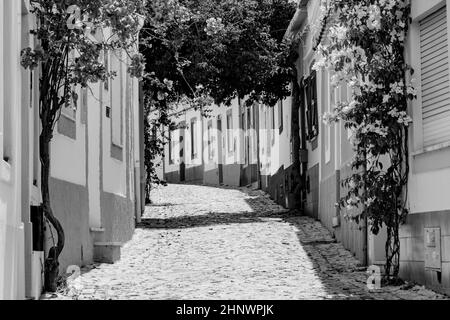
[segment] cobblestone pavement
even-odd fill
[[[147,208],[142,224],[138,227],[132,240],[122,248],[122,259],[114,265],[98,264],[84,269],[82,275],[71,282],[65,293],[52,298],[63,299],[292,299],[444,299],[445,297],[419,286],[403,287],[387,287],[371,292],[366,287],[367,275],[350,252],[337,243],[320,223],[308,217],[299,217],[274,204],[266,194],[261,191],[188,185],[170,185],[154,190],[152,198],[154,203]]]

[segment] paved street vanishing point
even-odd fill
[[[366,286],[367,274],[350,252],[344,249],[319,222],[307,217],[301,217],[278,206],[262,191],[243,188],[237,189],[192,185],[171,185],[153,190],[153,205],[147,207],[146,213],[132,240],[123,247],[121,260],[115,264],[98,264],[82,269],[82,275],[72,281],[64,292],[49,298],[54,299],[276,299],[444,299],[445,297],[419,286],[387,287],[374,291],[369,291]]]

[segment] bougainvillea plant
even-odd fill
[[[370,221],[371,231],[376,235],[384,225],[387,229],[385,280],[389,282],[398,281],[400,252],[399,229],[408,214],[407,202],[408,154],[408,129],[411,119],[407,113],[408,100],[415,99],[416,93],[411,83],[413,71],[406,63],[404,57],[406,36],[410,19],[410,5],[407,0],[332,0],[322,2],[322,11],[327,13],[327,27],[326,42],[323,38],[317,49],[318,58],[315,64],[316,70],[327,69],[331,75],[331,86],[347,85],[351,88],[352,94],[349,100],[341,103],[330,113],[323,115],[324,122],[343,121],[347,129],[351,130],[355,154],[351,164],[353,170],[351,175],[342,182],[349,192],[340,202],[340,206],[353,213],[348,216],[357,221],[364,217]],[[356,207],[362,207],[362,210],[351,210]]]
[[[36,25],[30,32],[35,38],[36,47],[32,48],[24,48],[21,54],[23,68],[39,70],[39,113],[41,122],[40,145],[42,206],[44,215],[50,226],[56,230],[57,237],[45,260],[45,287],[47,291],[55,291],[59,272],[59,257],[64,247],[65,239],[63,226],[53,212],[50,200],[49,180],[50,170],[50,143],[53,137],[53,131],[64,107],[76,105],[78,87],[88,87],[93,83],[114,78],[117,73],[109,70],[102,60],[105,52],[126,52],[123,62],[128,64],[128,71],[131,77],[141,77],[144,69],[143,60],[137,49],[138,32],[142,25],[145,5],[143,0],[30,0],[31,12],[35,15]]]

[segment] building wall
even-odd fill
[[[181,173],[184,164],[185,177],[184,182],[200,182],[208,184],[219,184],[219,164],[222,164],[223,180],[223,184],[233,186],[241,186],[241,167],[243,163],[244,152],[242,144],[243,138],[242,133],[239,129],[240,123],[239,102],[236,98],[229,106],[212,106],[209,118],[201,117],[200,111],[190,110],[181,113],[178,117],[173,119],[177,123],[184,123],[188,126],[184,129],[177,129],[172,132],[172,152],[168,151],[170,147],[167,143],[165,147],[164,168],[164,174],[166,181],[174,183],[181,182]],[[191,122],[194,118],[198,121],[195,133],[195,144],[197,148],[197,157],[192,158],[192,151]],[[214,153],[214,157],[210,160],[208,152],[208,134],[207,130],[209,121],[212,125],[212,149]],[[229,134],[228,139],[227,120],[227,114],[231,114],[231,119],[232,129]],[[222,119],[222,129],[220,133],[218,127],[218,118]],[[221,150],[219,150],[219,132],[221,135]],[[180,136],[184,136],[184,141],[180,142]],[[169,159],[172,153],[172,161]],[[221,155],[222,160],[218,161]]]
[[[32,19],[29,14],[29,1],[4,0],[0,4],[0,299],[23,299],[28,296],[32,297],[32,239],[30,217],[30,204],[34,193],[33,180],[37,173],[33,162],[34,156],[34,150],[32,142],[34,138],[34,122],[30,86],[29,80],[31,76],[28,71],[24,71],[20,65],[20,57],[19,53],[23,46],[31,45],[30,35],[26,31],[26,25],[32,23]]]
[[[307,142],[308,157],[307,182],[307,196],[305,210],[306,214],[317,219],[319,218],[320,183],[322,171],[320,165],[322,154],[322,148],[320,147],[322,144],[322,128],[319,124],[319,133],[317,137]],[[303,79],[308,78],[311,74],[313,64],[315,59],[313,47],[314,43],[313,39],[317,30],[311,28],[311,31],[305,32],[302,35],[302,41],[299,50],[302,51],[299,71]],[[306,25],[310,26],[315,24],[319,13],[319,3],[315,1],[309,1],[307,6],[308,14]],[[317,75],[318,89],[317,103],[319,117],[322,113],[322,98],[320,94],[321,73]]]
[[[208,117],[202,117],[198,111],[188,110],[183,112],[173,120],[177,123],[187,123],[189,128],[173,130],[171,134],[172,142],[165,145],[164,174],[166,181],[173,183],[181,182],[183,157],[185,165],[185,182],[199,182],[211,185],[246,186],[258,186],[258,175],[260,170],[262,189],[267,191],[276,202],[287,207],[294,202],[289,192],[290,178],[290,171],[292,166],[291,145],[291,100],[290,96],[273,107],[256,104],[245,106],[245,100],[234,99],[229,106],[210,106],[211,111]],[[191,160],[191,130],[189,126],[192,118],[201,119],[202,125],[197,128],[196,137],[199,151],[203,147],[202,158]],[[180,144],[180,133],[184,136],[184,140]],[[231,126],[227,124],[229,118]],[[221,121],[221,130],[218,129]],[[227,127],[231,128],[229,133]]]
[[[136,114],[140,105],[134,99],[139,92],[137,87],[138,83],[130,79],[126,72],[126,61],[120,64],[110,64],[111,70],[116,71],[118,75],[107,83],[92,84],[81,99],[74,115],[65,109],[57,126],[51,146],[51,199],[55,215],[60,219],[65,231],[66,243],[60,259],[60,273],[64,273],[69,265],[84,265],[92,263],[95,259],[94,250],[95,243],[126,243],[133,235],[136,213],[136,179],[140,180],[140,174],[135,174],[135,148],[140,148],[134,144],[140,140],[135,138]],[[50,248],[53,244],[51,233],[47,230],[46,249]],[[83,96],[83,91],[79,88],[79,97]]]
[[[326,112],[331,112],[339,101],[348,101],[351,97],[350,89],[344,84],[334,89],[330,84],[331,73],[326,70],[320,70],[316,72],[317,95],[317,109],[319,117],[319,131],[317,137],[307,141],[308,155],[307,186],[307,196],[305,208],[305,213],[321,221],[324,226],[348,249],[361,261],[365,261],[366,251],[369,264],[382,263],[384,259],[384,249],[385,230],[380,231],[380,235],[364,234],[362,223],[358,224],[347,218],[348,214],[360,214],[357,212],[346,213],[346,210],[336,206],[340,199],[346,195],[346,191],[342,186],[342,181],[352,173],[349,164],[354,154],[351,142],[351,132],[345,128],[342,122],[335,123],[327,125],[322,122],[322,115]],[[315,57],[314,47],[316,43],[316,39],[321,29],[317,24],[320,3],[316,1],[309,1],[307,5],[308,18],[301,31],[300,60],[297,68],[303,80],[311,76]],[[364,247],[366,235],[368,248]],[[321,41],[326,42],[326,34]]]
[[[405,224],[401,230],[401,258],[400,264],[402,277],[413,280],[432,288],[450,294],[450,288],[450,201],[448,195],[450,176],[450,141],[431,146],[424,145],[424,125],[422,117],[423,102],[421,89],[424,80],[421,73],[420,38],[420,21],[445,5],[447,16],[446,26],[448,31],[450,24],[450,2],[443,0],[420,1],[412,0],[412,23],[407,45],[407,57],[415,71],[414,78],[417,80],[415,84],[418,92],[418,98],[411,103],[410,110],[413,120],[409,135],[410,155],[409,160],[411,169],[409,177],[408,194],[410,213]],[[430,246],[425,236],[426,228],[440,228],[440,236],[436,235],[436,247]],[[435,268],[429,268],[427,261],[430,261],[426,253],[436,251],[439,260]]]

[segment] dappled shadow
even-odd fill
[[[395,296],[387,294],[387,291],[382,289],[374,292],[368,290],[366,282],[368,277],[366,273],[366,267],[360,265],[352,253],[344,248],[342,244],[337,242],[336,238],[318,221],[308,216],[303,215],[299,210],[291,210],[286,214],[278,215],[285,222],[295,227],[296,235],[301,246],[314,266],[315,274],[320,280],[323,287],[328,295],[327,299],[357,300],[362,299],[371,300],[378,299],[395,298]],[[256,210],[261,197],[267,197],[267,195],[258,191],[244,188],[240,190],[245,193],[250,197],[245,199],[250,206]]]
[[[183,204],[164,203],[159,203],[157,204],[148,204],[145,206],[149,208],[154,207],[168,207],[179,206]]]
[[[224,189],[231,189],[238,190],[243,194],[239,195],[239,201],[244,200],[247,205],[246,211],[239,210],[227,212],[217,204],[221,201],[212,199],[210,208],[205,208],[204,204],[210,200],[203,195],[197,195],[183,203],[157,203],[149,207],[175,207],[186,206],[186,212],[157,212],[153,215],[143,218],[141,223],[136,227],[144,229],[181,229],[236,224],[263,223],[276,220],[287,223],[292,226],[301,247],[304,251],[313,267],[314,274],[320,282],[323,289],[326,293],[326,299],[399,299],[402,295],[394,295],[383,289],[376,292],[369,292],[366,285],[366,281],[368,276],[365,272],[366,268],[359,265],[357,259],[337,241],[330,232],[317,221],[312,218],[304,216],[299,211],[283,209],[270,200],[268,195],[260,190],[255,190],[247,188],[235,188],[227,186],[208,186],[196,184],[194,185],[217,189],[217,193]],[[177,198],[178,202],[183,202],[183,199]],[[198,211],[197,206],[202,207]]]
[[[255,223],[264,222],[268,219],[282,219],[289,215],[288,213],[280,214],[269,212],[249,212],[227,213],[222,213],[212,212],[207,214],[202,215],[161,218],[143,218],[141,222],[137,226],[138,228],[153,229],[180,229],[187,228],[204,227],[218,225],[223,225],[241,223]]]

